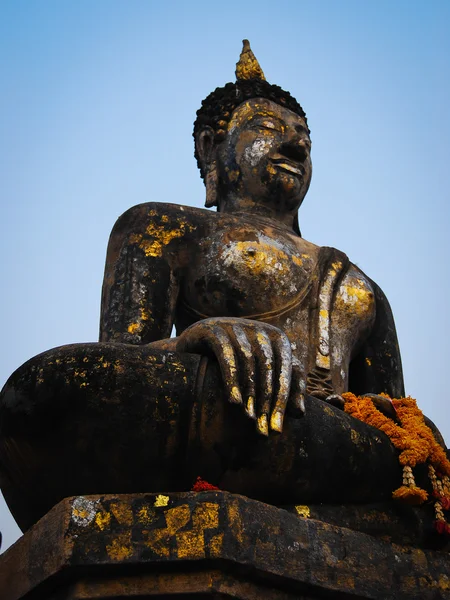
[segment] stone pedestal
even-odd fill
[[[306,506],[299,511],[302,516],[230,493],[211,492],[93,496],[68,498],[58,504],[14,545],[0,557],[0,599],[5,600],[100,600],[200,598],[216,598],[294,600],[367,598],[383,600],[425,600],[450,599],[450,555],[442,551],[423,550],[389,543],[365,534],[309,518]]]

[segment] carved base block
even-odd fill
[[[89,496],[66,499],[57,505],[13,546],[0,557],[0,596],[2,600],[116,600],[135,599],[216,598],[294,600],[367,598],[383,600],[425,600],[450,599],[450,556],[447,552],[427,550],[392,544],[365,534],[305,517],[227,492],[183,493]]]

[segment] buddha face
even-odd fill
[[[221,206],[221,210],[232,204],[233,209],[244,209],[256,205],[265,206],[276,212],[285,213],[294,213],[300,205],[309,187],[312,171],[310,155],[311,144],[306,123],[301,117],[289,110],[273,102],[263,98],[256,98],[239,105],[235,110],[229,123],[226,138],[218,147],[216,156],[219,181],[219,202],[221,198],[226,206]]]

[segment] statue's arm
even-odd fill
[[[179,286],[177,275],[177,243],[183,235],[174,236],[174,216],[169,209],[163,209],[172,205],[144,204],[130,209],[119,218],[114,227],[109,240],[102,293],[100,328],[100,341],[136,344],[145,344],[170,337],[174,318]]]
[[[387,299],[383,292],[375,282],[370,281],[374,291],[376,310],[375,320],[370,333],[351,362],[349,376],[349,390],[358,395],[369,393],[377,394],[386,393],[392,398],[398,398],[403,397],[405,392],[401,359],[393,315]]]

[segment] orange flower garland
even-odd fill
[[[403,468],[403,485],[393,492],[394,499],[411,504],[423,504],[428,498],[428,493],[423,489],[417,486],[414,479],[412,468],[419,464],[428,463],[429,467],[429,476],[435,500],[436,528],[438,532],[450,535],[450,527],[445,518],[443,510],[450,510],[450,463],[445,452],[435,439],[433,433],[425,423],[422,411],[418,408],[415,400],[410,397],[391,400],[386,394],[381,394],[390,400],[396,412],[400,425],[379,411],[375,406],[370,397],[358,397],[348,392],[343,394],[346,412],[356,418],[383,431],[390,439],[395,448],[400,451],[399,461]]]

